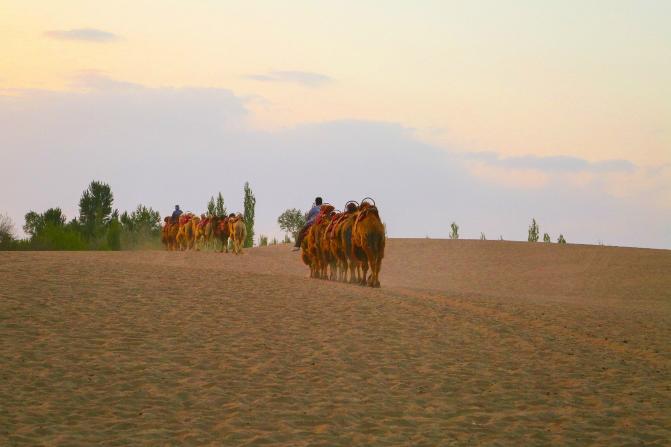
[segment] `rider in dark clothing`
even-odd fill
[[[180,205],[175,205],[175,209],[172,214],[172,220],[173,222],[177,222],[177,221],[182,213],[183,213],[179,206]]]
[[[300,250],[301,243],[306,235],[309,228],[314,222],[320,211],[322,203],[322,197],[316,197],[313,205],[306,217],[306,223],[300,231],[296,239],[296,242],[294,247],[294,251]]]

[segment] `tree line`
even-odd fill
[[[8,216],[0,214],[0,249],[9,250],[118,250],[123,249],[160,248],[161,220],[160,212],[140,203],[133,211],[120,213],[114,206],[114,196],[109,184],[93,180],[82,193],[79,202],[79,215],[68,221],[60,207],[50,208],[41,213],[31,210],[24,216],[25,223],[22,228],[28,238],[17,239],[14,232],[14,224]],[[256,200],[249,184],[245,182],[244,191],[244,214],[248,236],[244,246],[253,246],[254,228],[254,212]],[[226,210],[223,197],[220,192],[215,200],[213,196],[207,204],[207,214],[225,216]]]

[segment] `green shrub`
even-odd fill
[[[36,250],[85,250],[89,248],[87,243],[82,236],[80,232],[69,227],[58,225],[46,224],[39,233],[32,237],[25,248]]]
[[[449,237],[451,239],[459,239],[459,232],[458,234],[459,226],[454,222],[453,222],[450,227],[451,227],[451,231]]]

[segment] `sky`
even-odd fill
[[[317,194],[341,209],[347,200],[375,197],[391,237],[447,237],[451,221],[459,223],[461,237],[524,240],[532,217],[556,240],[559,233],[575,243],[671,248],[671,27],[671,3],[660,1],[593,1],[589,2],[485,1],[291,1],[238,2],[216,1],[0,1],[0,211],[13,218],[19,234],[25,212],[58,206],[74,218],[80,193],[93,178],[111,183],[117,209],[129,210],[142,203],[168,214],[176,202],[195,212],[203,211],[209,197],[221,191],[231,212],[242,209],[242,185],[248,180],[257,197],[257,234],[282,236],[275,219],[285,208],[308,208]]]

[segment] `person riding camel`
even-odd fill
[[[310,227],[315,221],[320,212],[323,201],[321,197],[316,197],[313,205],[309,211],[306,217],[306,223],[300,231],[296,239],[295,245],[292,251],[296,251],[300,250],[301,243]]]
[[[174,223],[178,222],[179,217],[180,217],[183,212],[180,208],[180,206],[179,205],[175,205],[175,209],[172,214],[172,222]]]

